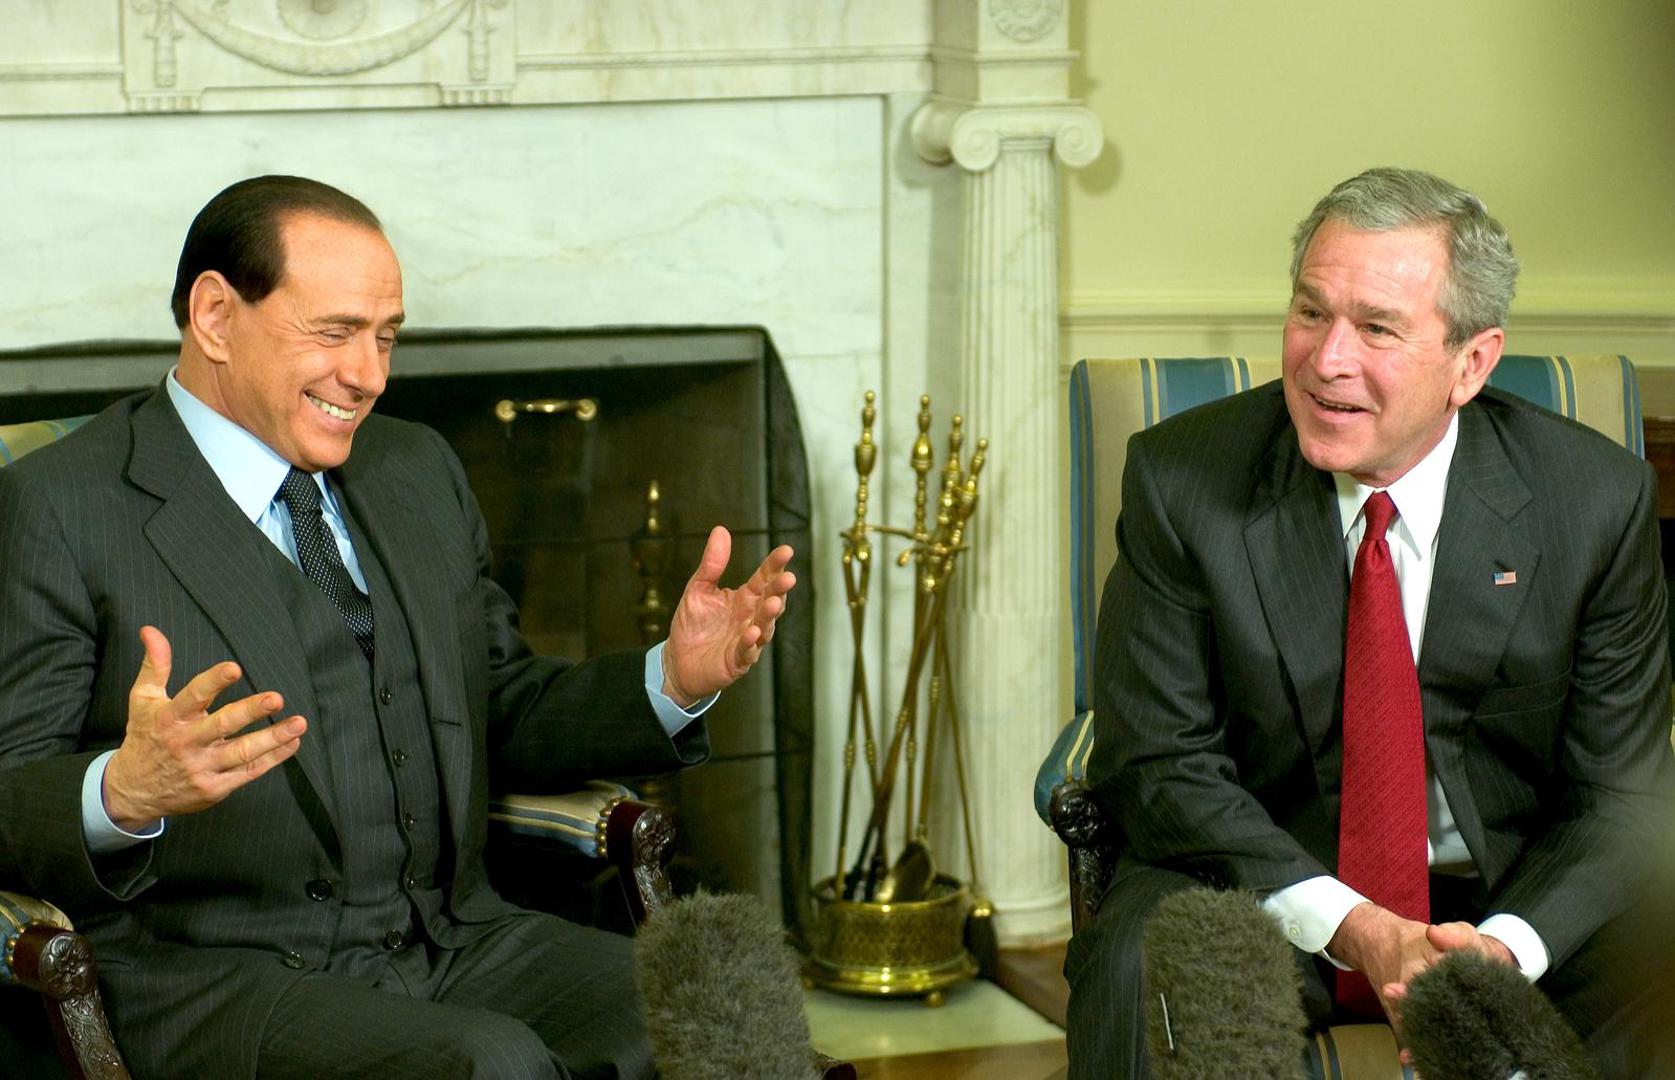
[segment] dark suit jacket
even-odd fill
[[[178,1010],[182,1026],[217,1016],[256,1032],[276,996],[299,975],[279,962],[288,949],[317,962],[334,940],[335,904],[309,900],[304,883],[331,877],[341,855],[325,751],[310,731],[296,756],[207,811],[171,818],[163,837],[114,856],[90,858],[81,839],[81,778],[92,758],[124,736],[128,693],[144,655],[137,630],[156,624],[173,643],[171,694],[202,669],[231,657],[245,674],[221,699],[222,704],[262,689],[284,694],[284,715],[314,716],[311,686],[291,617],[277,598],[257,589],[272,544],[236,509],[160,390],[117,403],[69,437],[0,471],[0,885],[52,899],[94,940],[107,988],[115,1002]],[[645,699],[642,654],[612,656],[574,666],[532,655],[519,635],[512,601],[487,577],[487,532],[459,463],[442,439],[428,428],[374,415],[358,431],[351,459],[332,476],[390,581],[413,640],[438,768],[453,864],[446,902],[456,922],[482,922],[512,910],[487,885],[481,861],[489,791],[551,791],[582,777],[649,772],[697,762],[708,750],[701,723],[670,741]]]
[[[1496,910],[1520,915],[1543,937],[1556,967],[1625,904],[1642,862],[1641,836],[1671,827],[1675,777],[1670,747],[1670,687],[1653,472],[1596,432],[1487,389],[1461,411],[1457,450],[1449,473],[1419,670],[1428,756]],[[1123,486],[1118,560],[1104,589],[1096,655],[1096,743],[1089,771],[1097,795],[1123,827],[1129,857],[1232,886],[1268,891],[1334,871],[1340,786],[1342,665],[1349,578],[1332,478],[1304,461],[1277,382],[1180,415],[1132,438]],[[1516,583],[1495,585],[1496,571],[1513,571]]]

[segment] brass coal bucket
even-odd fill
[[[928,1005],[941,1005],[945,988],[976,975],[977,965],[964,945],[964,930],[972,904],[966,885],[954,877],[938,874],[926,900],[896,903],[848,901],[837,898],[834,878],[825,878],[814,887],[815,919],[804,976],[809,983],[829,990],[864,995],[924,995]]]

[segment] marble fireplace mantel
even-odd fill
[[[1046,492],[1057,491],[1057,172],[1096,157],[1104,139],[1096,120],[1068,96],[1068,0],[109,0],[26,0],[8,4],[0,47],[0,195],[10,220],[0,235],[0,350],[172,336],[166,297],[185,224],[214,191],[241,177],[272,171],[312,175],[357,194],[379,214],[402,261],[410,325],[424,327],[763,325],[779,346],[804,425],[817,538],[834,538],[853,512],[850,461],[863,391],[878,390],[882,444],[909,447],[920,392],[935,396],[939,430],[956,407],[990,438],[993,533],[980,541],[958,619],[980,685],[964,697],[983,755],[973,763],[982,868],[1003,941],[1047,941],[1069,928],[1062,849],[1032,815],[1029,780],[1068,708],[1051,653],[1064,617],[1061,531]],[[815,866],[834,853],[850,637],[841,603],[816,611]],[[911,621],[911,583],[884,579],[871,610],[868,668],[883,675],[874,705],[881,716],[899,689]],[[898,521],[911,513],[911,474],[899,469],[874,483],[874,503]],[[836,563],[811,568],[820,597],[843,595]],[[939,850],[962,872],[951,835]],[[1028,656],[1019,642],[1048,642]]]
[[[925,0],[852,0],[841,5],[760,0],[696,3],[685,0],[615,0],[606,4],[536,0],[80,0],[9,11],[13,44],[0,43],[0,114],[40,115],[504,105],[870,94],[930,88],[933,6]],[[1000,9],[1032,5],[1001,2]]]

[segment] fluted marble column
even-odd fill
[[[1030,789],[1035,769],[1070,712],[1059,681],[1067,607],[1059,500],[1061,491],[1057,161],[1075,168],[1090,163],[1100,152],[1103,134],[1093,114],[1075,105],[975,106],[932,100],[914,117],[914,145],[929,160],[952,161],[964,170],[959,401],[969,439],[985,436],[991,442],[973,544],[957,584],[954,632],[958,644],[960,709],[965,730],[981,883],[995,906],[997,931],[1003,945],[1064,939],[1069,922],[1064,849],[1034,814]]]

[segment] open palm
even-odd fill
[[[722,588],[719,582],[731,554],[731,536],[723,526],[716,526],[710,533],[699,566],[686,585],[671,620],[669,638],[664,650],[664,693],[684,707],[728,687],[755,664],[773,635],[775,623],[785,606],[785,596],[796,583],[795,575],[786,569],[793,553],[791,548],[783,545],[771,551],[748,580],[737,588]]]

